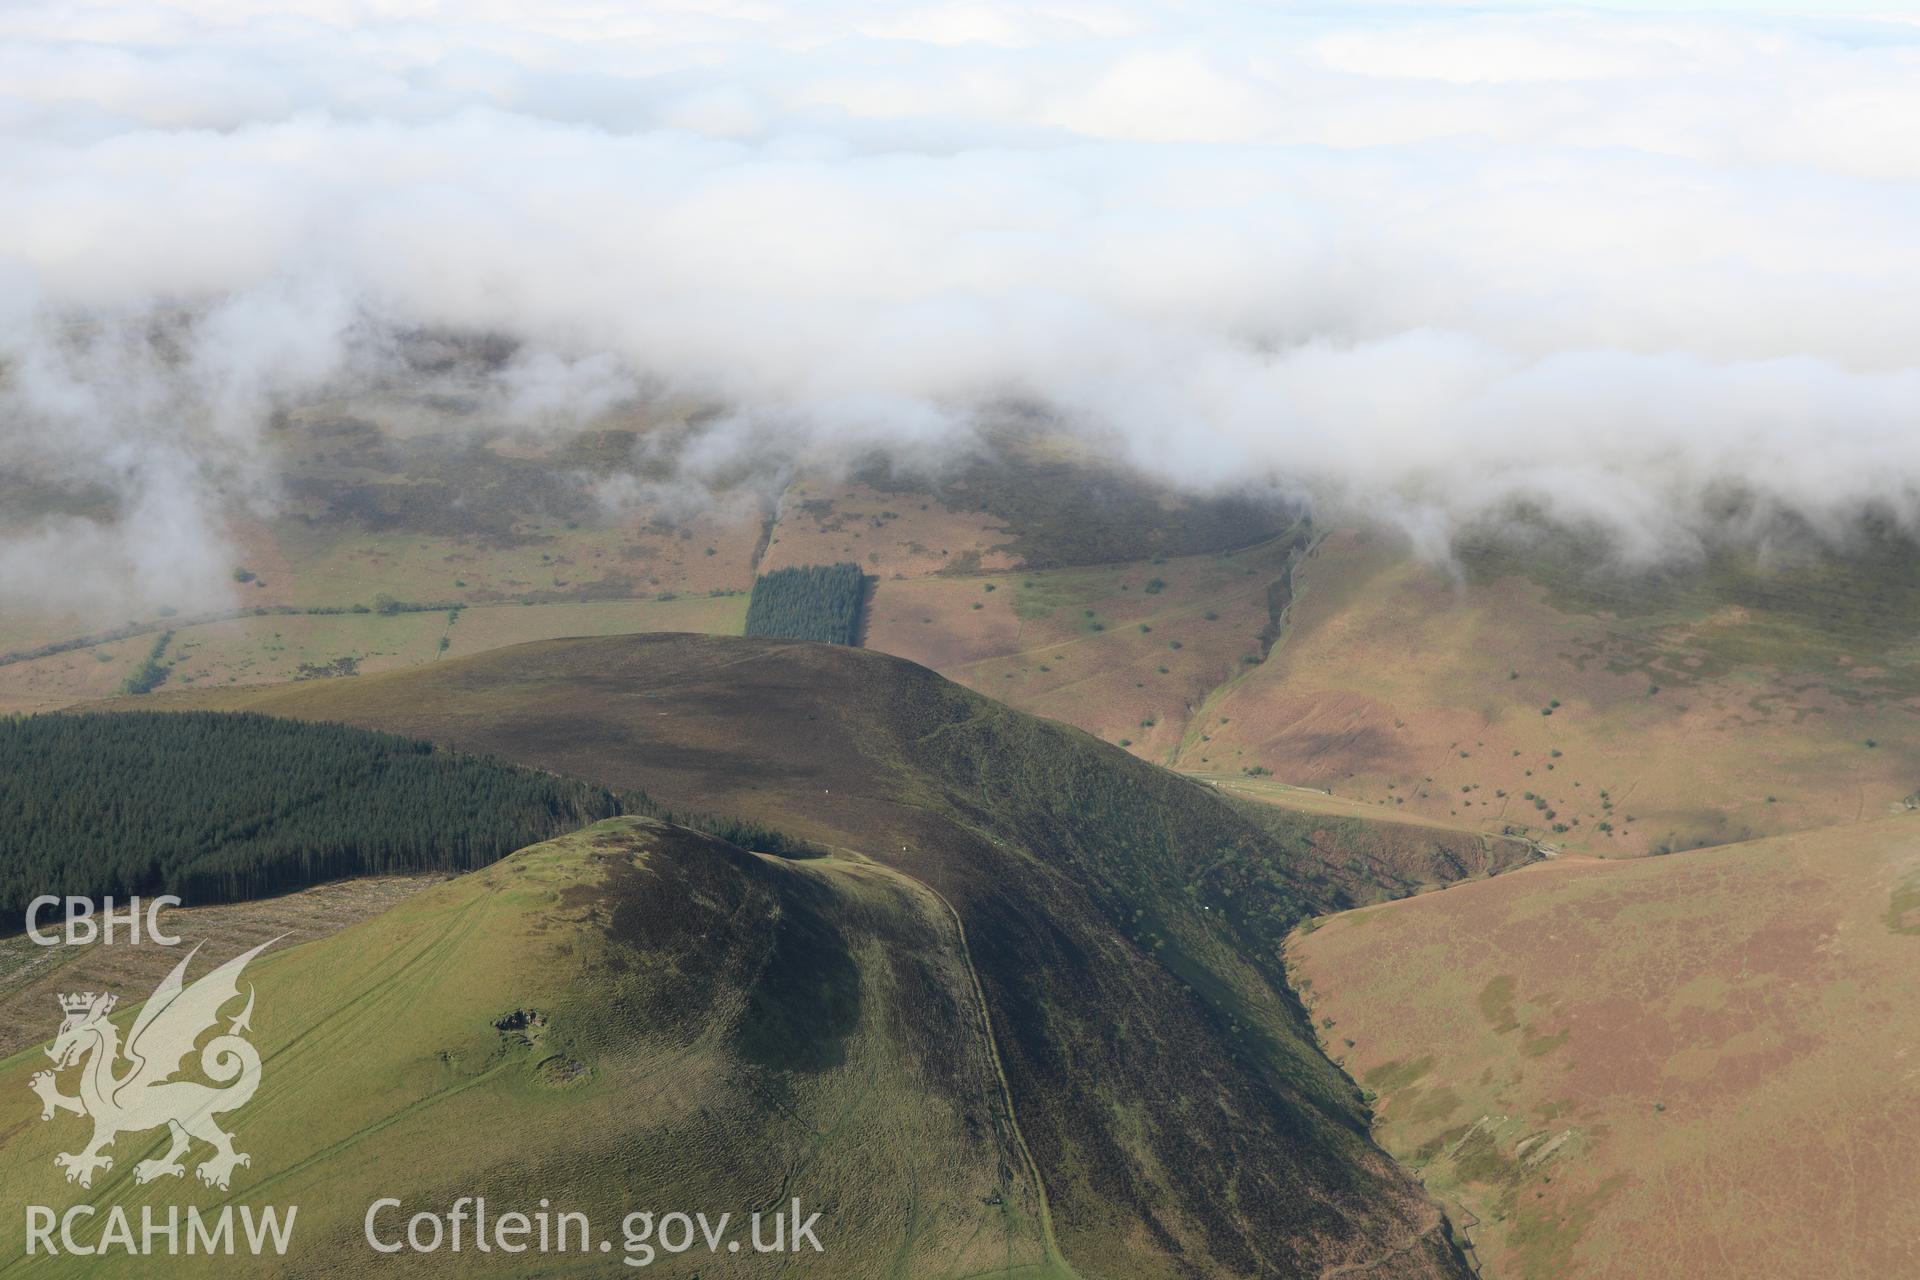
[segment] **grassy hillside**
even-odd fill
[[[1911,985],[1920,968],[1920,816],[1904,815],[1847,827],[1638,861],[1559,860],[1496,879],[1341,915],[1296,938],[1291,951],[1324,1042],[1379,1099],[1379,1138],[1453,1204],[1494,1280],[1920,1274],[1920,1100],[1912,1051],[1920,1025]]]
[[[1229,552],[1187,557],[1158,556],[1092,567],[934,576],[880,583],[873,601],[867,647],[907,657],[1010,705],[1074,725],[1146,758],[1165,763],[1188,738],[1200,743],[1211,728],[1193,717],[1215,689],[1238,678],[1265,657],[1277,628],[1292,565],[1312,540],[1305,522],[1277,537]]]
[[[213,906],[172,908],[160,913],[160,923],[187,947],[202,946],[201,957],[212,967],[270,939],[285,938],[287,946],[337,932],[377,915],[405,898],[448,879],[444,874],[424,873],[399,876],[365,876],[332,882],[278,896]],[[45,1043],[54,1028],[47,1017],[61,993],[92,990],[125,993],[129,1002],[152,990],[178,962],[181,952],[165,946],[90,943],[42,947],[23,933],[0,940],[0,1058],[9,1057],[33,1045]]]
[[[1460,1274],[1433,1206],[1366,1138],[1366,1114],[1351,1086],[1320,1054],[1285,985],[1281,944],[1295,921],[1343,902],[1344,889],[1209,788],[1150,766],[1076,731],[1017,713],[894,658],[840,647],[685,636],[547,642],[394,675],[219,696],[265,712],[396,728],[614,786],[641,786],[676,807],[739,813],[893,867],[944,896],[964,924],[1023,1128],[1046,1183],[1063,1252],[1084,1275],[1296,1274],[1391,1259],[1402,1274]]]
[[[622,1216],[637,1210],[748,1214],[803,1200],[826,1252],[797,1257],[660,1253],[646,1274],[737,1275],[1069,1277],[1049,1246],[1043,1202],[1012,1120],[954,919],[929,892],[885,869],[836,858],[785,864],[650,819],[621,818],[522,852],[494,866],[413,895],[375,919],[315,943],[268,952],[247,974],[257,989],[256,1039],[265,1060],[259,1094],[229,1122],[253,1160],[224,1195],[189,1178],[136,1186],[133,1164],[164,1146],[154,1135],[124,1136],[90,1193],[64,1183],[50,1160],[85,1132],[72,1116],[43,1124],[25,1078],[47,1061],[36,1049],[0,1062],[0,1176],[15,1199],[59,1207],[184,1203],[300,1206],[294,1248],[281,1260],[170,1260],[168,1274],[527,1274],[530,1255],[464,1253],[381,1260],[360,1239],[365,1208],[382,1195],[443,1212],[457,1195],[486,1195],[495,1212],[551,1206],[583,1212],[613,1250],[544,1255],[539,1275],[622,1272]],[[151,1263],[42,1258],[9,1266],[19,1275],[143,1275]]]
[[[1843,553],[1780,547],[1764,558],[1728,553],[1652,576],[1611,570],[1558,544],[1467,546],[1457,567],[1420,564],[1391,536],[1346,529],[1329,534],[1300,565],[1284,635],[1268,659],[1200,704],[1194,721],[1208,736],[1182,744],[1176,766],[1201,772],[1267,768],[1278,778],[1432,820],[1517,829],[1562,848],[1614,857],[1845,823],[1886,813],[1916,791],[1920,728],[1913,673],[1920,668],[1920,557],[1894,543],[1869,543]]]

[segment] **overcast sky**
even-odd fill
[[[138,514],[137,529],[63,520],[17,528],[0,546],[0,603],[211,593],[229,568],[216,488],[273,499],[253,450],[270,407],[352,376],[388,332],[422,324],[511,333],[528,344],[502,385],[506,413],[565,425],[647,385],[731,405],[701,459],[718,467],[737,449],[805,458],[876,443],[926,448],[966,437],[980,406],[1020,397],[1175,483],[1205,488],[1269,475],[1396,518],[1438,550],[1457,523],[1524,497],[1607,528],[1627,555],[1682,554],[1700,525],[1703,496],[1728,484],[1837,528],[1869,506],[1914,519],[1920,462],[1920,5],[1384,3],[540,3],[0,3],[0,466],[113,485]],[[200,317],[191,347],[171,365],[117,335],[161,307]]]

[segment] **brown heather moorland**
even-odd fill
[[[1920,965],[1920,814],[1641,860],[1561,859],[1486,881],[1332,917],[1294,935],[1288,956],[1324,1044],[1377,1099],[1374,1134],[1451,1206],[1488,1276],[1549,1280],[1917,1275],[1920,1263],[1920,1005],[1912,996]]]

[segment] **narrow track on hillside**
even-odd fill
[[[1059,1247],[1052,1220],[1050,1204],[1043,1177],[1022,1130],[994,1030],[984,990],[973,962],[964,924],[957,911],[943,895],[925,883],[903,872],[894,872],[925,890],[944,906],[953,923],[960,946],[960,955],[965,965],[981,1019],[984,1037],[1007,1111],[1009,1128],[1035,1187],[1044,1245],[1053,1263],[1068,1277],[1078,1277]]]
[[[1043,1244],[1049,1262],[1067,1280],[1080,1279],[1060,1248],[1052,1220],[1050,1203],[1043,1177],[1022,1130],[984,990],[971,955],[971,948],[962,918],[947,897],[922,880],[859,851],[841,846],[831,846],[832,851],[850,855],[862,864],[894,876],[923,891],[944,908],[953,926],[981,1022],[982,1032],[1007,1116],[1010,1133],[1035,1189]]]
[[[1446,1232],[1448,1221],[1442,1209],[1439,1213],[1439,1220],[1374,1259],[1358,1263],[1339,1264],[1321,1272],[1318,1280],[1333,1280],[1337,1277],[1355,1276],[1369,1274],[1381,1267],[1407,1256],[1423,1241],[1436,1232]],[[1471,1259],[1466,1259],[1468,1265],[1476,1276],[1480,1274],[1478,1267]]]

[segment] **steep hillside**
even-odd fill
[[[366,1208],[381,1196],[443,1214],[459,1195],[486,1196],[495,1214],[550,1205],[589,1215],[589,1249],[543,1255],[540,1274],[609,1274],[628,1255],[622,1220],[629,1211],[734,1213],[733,1239],[749,1240],[746,1215],[801,1203],[819,1214],[820,1254],[657,1253],[647,1274],[917,1276],[940,1273],[1065,1278],[1048,1241],[1044,1204],[1009,1110],[956,923],[936,898],[901,875],[842,859],[787,864],[648,819],[620,817],[412,896],[376,919],[312,944],[266,953],[246,974],[258,993],[254,1037],[265,1061],[258,1095],[229,1122],[253,1164],[236,1171],[231,1196],[187,1178],[136,1185],[134,1165],[165,1146],[159,1134],[124,1135],[90,1192],[64,1183],[51,1158],[82,1140],[82,1122],[64,1115],[43,1124],[25,1077],[47,1063],[37,1049],[0,1063],[0,1164],[10,1198],[54,1206],[173,1204],[299,1205],[296,1233],[286,1260],[172,1259],[168,1274],[389,1274],[394,1270],[525,1275],[530,1255],[473,1252],[381,1259],[361,1239]],[[148,1262],[43,1258],[14,1265],[20,1274],[141,1275]]]
[[[1637,861],[1559,860],[1506,876],[1338,916],[1293,941],[1294,967],[1328,1048],[1379,1098],[1377,1136],[1455,1206],[1490,1280],[1691,1277],[1907,1276],[1920,1273],[1920,1068],[1920,1012],[1911,990],[1920,966],[1920,817],[1905,815],[1842,828]]]
[[[895,867],[944,896],[964,923],[1022,1125],[1045,1181],[1062,1250],[1082,1275],[1295,1275],[1389,1259],[1405,1274],[1459,1274],[1439,1216],[1424,1196],[1366,1137],[1366,1114],[1350,1085],[1320,1054],[1285,984],[1281,943],[1296,920],[1345,902],[1344,891],[1208,787],[1147,765],[1070,729],[1022,715],[892,657],[838,647],[694,636],[635,637],[538,643],[416,672],[221,696],[222,705],[397,729],[612,786],[640,786],[673,806],[740,814]]]
[[[1536,859],[1534,847],[1519,839],[1402,820],[1396,813],[1382,818],[1366,806],[1330,804],[1317,810],[1311,798],[1280,788],[1265,789],[1220,780],[1213,783],[1247,819],[1267,831],[1291,856],[1293,862],[1315,885],[1330,890],[1333,905],[1347,908],[1513,870]]]

